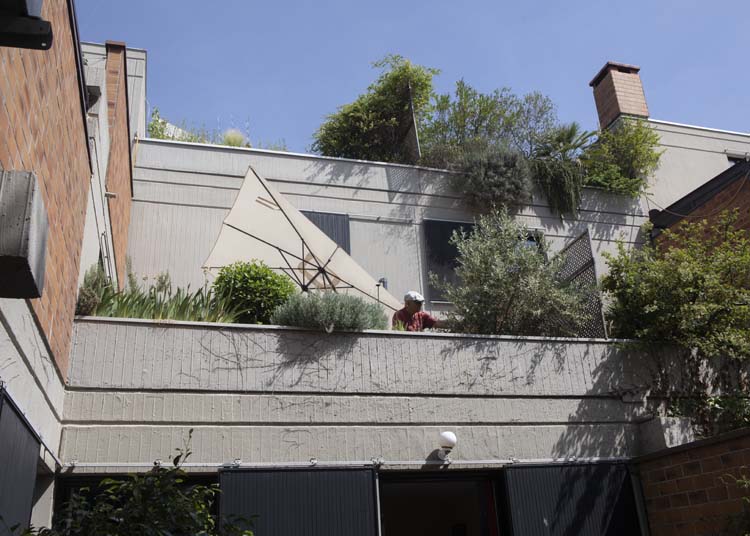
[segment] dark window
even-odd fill
[[[40,443],[4,390],[0,386],[0,515],[7,526],[20,525],[20,533],[29,526],[40,451]],[[5,534],[4,527],[0,523],[0,534]]]
[[[301,212],[349,255],[351,253],[350,246],[350,239],[349,216],[346,214],[335,214],[322,212],[302,211]]]
[[[434,274],[440,279],[454,284],[458,282],[455,272],[458,254],[456,246],[449,241],[453,232],[462,230],[469,233],[473,230],[474,224],[468,223],[432,220],[424,220],[423,224],[425,236],[425,244],[427,265],[429,300],[434,301],[445,301],[446,297],[442,291],[433,285],[428,274]]]
[[[636,536],[641,534],[632,480],[626,466],[622,464],[599,463],[584,465],[534,466],[516,466],[507,468],[504,473],[507,508],[506,514],[512,527],[512,534],[541,534],[559,536],[571,535],[588,536]]]
[[[728,154],[727,158],[730,165],[731,166],[738,164],[745,161],[745,157],[739,156],[729,156]]]
[[[471,233],[474,227],[474,223],[467,223],[432,220],[424,220],[427,267],[428,277],[430,273],[434,273],[442,280],[455,284],[459,282],[455,272],[457,264],[458,252],[456,246],[449,242],[454,231],[462,230],[467,233]],[[541,231],[532,230],[527,237],[519,237],[519,246],[533,248],[544,254],[543,247],[543,236]],[[428,278],[429,299],[433,301],[445,301],[446,297],[442,291],[434,286]]]
[[[377,527],[374,471],[370,469],[274,469],[240,470],[229,469],[219,472],[221,490],[220,509],[222,519],[257,517],[254,528],[255,534],[262,536],[286,536],[290,535],[311,536],[376,536]]]

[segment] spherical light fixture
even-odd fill
[[[449,455],[452,450],[457,444],[457,437],[455,433],[451,431],[444,431],[439,434],[439,448],[437,452],[437,455],[440,460],[450,463]]]

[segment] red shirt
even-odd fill
[[[392,325],[395,326],[400,323],[405,327],[406,331],[416,332],[433,327],[437,323],[437,319],[428,313],[423,311],[419,311],[410,316],[406,308],[402,308],[402,309],[394,313],[392,320]]]

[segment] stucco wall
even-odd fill
[[[446,173],[413,167],[342,160],[310,156],[142,139],[138,145],[134,178],[134,198],[129,253],[136,274],[152,278],[162,272],[169,272],[175,284],[201,287],[207,279],[201,268],[216,240],[223,220],[233,203],[248,167],[252,165],[299,209],[348,214],[350,218],[351,254],[375,279],[387,277],[392,295],[399,296],[411,289],[423,289],[427,298],[427,266],[422,223],[426,219],[472,222],[474,217],[449,190]],[[530,227],[542,230],[554,249],[560,249],[589,227],[599,272],[605,269],[602,252],[615,250],[617,239],[631,245],[639,240],[639,228],[646,218],[638,201],[606,194],[599,190],[586,189],[578,219],[563,219],[550,211],[542,197],[535,194],[533,203],[523,209],[517,217]]]
[[[650,420],[653,411],[640,395],[650,376],[641,356],[624,351],[611,341],[500,337],[464,337],[446,334],[401,334],[387,331],[329,335],[287,328],[86,318],[77,320],[65,411],[63,461],[77,460],[75,471],[122,471],[122,464],[148,464],[167,455],[184,441],[190,428],[195,428],[192,462],[211,467],[236,458],[255,463],[300,463],[314,457],[323,462],[356,462],[380,456],[398,466],[424,464],[435,449],[438,431],[449,429],[459,434],[459,445],[453,455],[456,465],[499,464],[506,460],[628,457],[640,452],[640,423]]]
[[[649,190],[644,199],[645,206],[649,209],[658,209],[665,208],[716,176],[730,166],[728,155],[735,156],[750,153],[750,134],[736,133],[666,122],[651,119],[647,122],[659,136],[662,153],[659,167],[651,181]]]

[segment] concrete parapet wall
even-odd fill
[[[76,461],[74,472],[114,472],[149,466],[156,458],[164,459],[194,431],[192,463],[201,470],[215,470],[218,465],[238,458],[251,463],[276,464],[303,463],[315,457],[323,463],[355,463],[381,457],[396,468],[417,467],[434,460],[438,432],[448,429],[457,433],[460,445],[453,451],[454,466],[501,465],[511,460],[563,460],[571,458],[624,458],[639,454],[639,445],[664,446],[658,439],[642,440],[639,424],[652,418],[652,409],[640,395],[648,386],[648,369],[642,357],[610,341],[521,337],[470,337],[447,334],[382,332],[328,334],[280,327],[82,318],[76,322],[64,416],[63,461]]]
[[[83,319],[76,322],[69,386],[121,389],[156,389],[208,391],[423,394],[434,395],[607,396],[631,390],[647,381],[638,355],[620,349],[612,342],[601,340],[549,339],[529,337],[470,337],[445,334],[410,334],[391,332],[344,333],[327,335],[317,332],[274,327],[140,321],[119,319]]]

